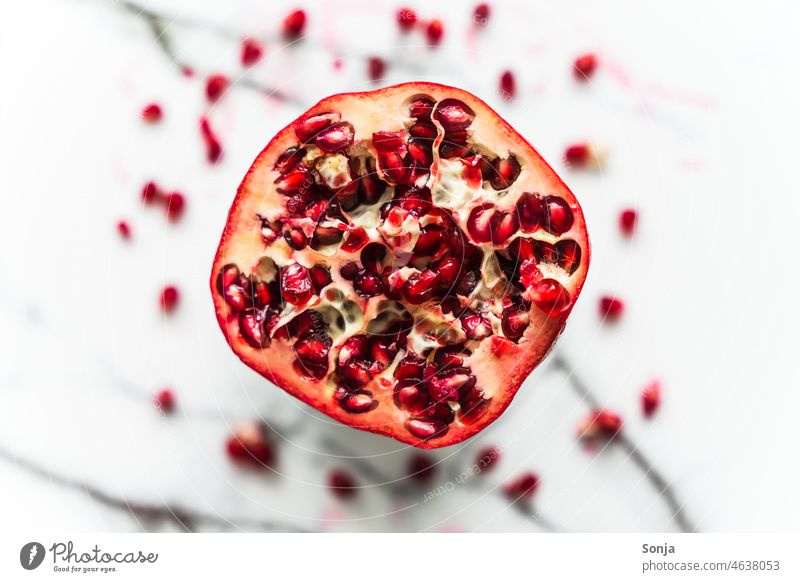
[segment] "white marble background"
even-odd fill
[[[180,522],[138,510],[165,505],[208,517],[190,522],[195,529],[291,529],[337,531],[542,530],[542,525],[516,511],[497,493],[500,483],[526,469],[542,475],[535,507],[558,529],[570,531],[672,531],[677,527],[666,504],[623,448],[615,447],[591,456],[575,440],[575,425],[588,408],[552,363],[537,369],[502,420],[469,442],[434,453],[440,471],[434,486],[469,465],[478,447],[512,439],[495,474],[424,504],[424,489],[394,492],[410,451],[396,443],[332,424],[248,370],[229,351],[214,320],[207,284],[210,263],[236,186],[257,152],[278,129],[323,95],[367,88],[364,59],[373,53],[389,60],[386,83],[423,79],[458,85],[486,99],[552,161],[582,202],[595,247],[589,280],[556,353],[567,359],[600,402],[624,414],[627,435],[669,481],[691,521],[702,531],[792,530],[800,517],[797,425],[800,385],[795,359],[798,341],[797,225],[800,195],[793,181],[798,157],[797,3],[773,1],[745,7],[723,2],[547,1],[491,2],[494,12],[489,28],[470,34],[472,2],[411,3],[425,17],[440,16],[446,23],[445,45],[433,52],[421,46],[422,36],[401,37],[394,26],[394,1],[302,2],[310,17],[307,40],[285,48],[276,31],[292,2],[162,0],[145,5],[165,17],[166,36],[178,56],[197,70],[196,78],[184,78],[157,44],[146,20],[113,0],[0,1],[0,347],[0,523],[5,530],[181,530]],[[243,471],[227,461],[223,445],[233,422],[262,417],[280,430],[280,463],[275,474]],[[217,71],[239,81],[210,114],[225,143],[225,158],[217,168],[206,164],[195,124],[205,105],[202,77]],[[148,177],[187,194],[189,210],[177,226],[138,204],[139,187]],[[564,145],[587,137],[609,146],[608,166],[600,175],[569,172],[558,162]],[[365,488],[353,503],[339,503],[324,487],[332,466],[350,466]],[[605,62],[590,87],[578,87],[570,77],[571,58],[585,50],[597,50]],[[638,391],[653,376],[663,380],[665,402],[655,419],[646,422],[639,413]],[[630,309],[616,327],[602,326],[595,309],[600,294],[619,293]],[[267,43],[266,60],[242,77],[238,40],[247,33]],[[617,234],[616,213],[629,203],[641,209],[641,235],[630,245]],[[184,295],[178,314],[165,320],[156,309],[156,294],[165,282],[177,282]],[[171,418],[159,418],[149,397],[161,385],[174,386],[180,407]],[[518,75],[519,98],[507,105],[497,96],[497,77],[507,67]],[[153,99],[165,106],[165,122],[149,128],[137,119],[140,106]],[[244,86],[249,80],[281,91],[290,101],[281,103]],[[119,241],[113,226],[121,216],[132,222],[134,241]],[[359,459],[337,456],[342,447]]]

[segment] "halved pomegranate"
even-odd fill
[[[424,448],[435,448],[461,442],[493,422],[508,406],[525,378],[545,356],[563,328],[583,285],[591,252],[583,216],[576,198],[530,144],[483,102],[464,90],[430,83],[408,83],[369,92],[337,95],[324,99],[278,133],[259,155],[238,188],[213,265],[211,285],[217,317],[230,346],[246,364],[294,396],[347,425]]]

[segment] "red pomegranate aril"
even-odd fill
[[[208,101],[213,103],[219,100],[228,88],[229,84],[228,78],[220,74],[215,74],[208,77],[205,90]]]
[[[372,297],[382,293],[382,286],[380,278],[376,275],[371,273],[364,273],[356,278],[353,284],[354,289],[359,296],[364,297]]]
[[[581,257],[581,249],[577,242],[571,239],[565,239],[557,242],[555,246],[555,251],[557,258],[557,264],[569,274],[574,273],[580,265]]]
[[[275,180],[276,190],[282,194],[290,194],[298,191],[310,180],[308,167],[301,165],[291,171],[281,176]]]
[[[433,271],[427,270],[419,274],[413,273],[406,281],[403,288],[403,295],[409,303],[416,304],[420,304],[430,299],[432,296],[437,277]]]
[[[200,120],[200,131],[206,150],[206,156],[209,163],[216,164],[222,157],[222,146],[214,131],[213,130],[207,117],[203,116]]]
[[[424,140],[428,140],[432,141],[436,138],[438,134],[435,126],[424,123],[416,123],[408,129],[410,136]]]
[[[269,338],[264,325],[264,320],[260,312],[251,309],[244,312],[240,315],[239,322],[240,329],[245,340],[252,346],[256,348],[264,348],[269,342]]]
[[[588,166],[592,162],[593,154],[592,149],[588,143],[577,143],[567,147],[564,154],[564,160],[570,167],[581,168]]]
[[[490,204],[484,204],[473,209],[470,214],[467,221],[467,229],[472,239],[478,243],[485,243],[490,242],[492,237],[491,228],[491,219],[494,213],[494,206]]]
[[[536,474],[528,472],[523,474],[506,484],[503,489],[504,493],[508,499],[514,502],[529,502],[533,497],[539,485],[539,478]]]
[[[411,417],[405,424],[407,430],[413,435],[421,439],[427,439],[442,435],[448,428],[446,424],[437,420],[424,418],[417,418]]]
[[[298,360],[303,364],[309,367],[314,368],[325,366],[327,368],[328,362],[329,345],[321,339],[313,336],[308,336],[297,341],[294,345],[293,349]]]
[[[258,41],[252,38],[246,38],[242,41],[241,52],[241,61],[243,66],[248,67],[253,65],[260,61],[263,55],[263,47]]]
[[[175,397],[173,391],[167,387],[158,391],[154,396],[154,404],[157,409],[166,415],[174,411],[175,405]]]
[[[540,309],[552,317],[560,314],[567,310],[571,305],[571,300],[569,292],[555,279],[543,279],[530,288],[530,294],[532,302]]]
[[[447,133],[456,132],[468,128],[473,122],[475,115],[474,111],[464,103],[455,99],[444,99],[438,105],[433,115],[434,119],[439,122]],[[449,139],[453,140],[452,135]]]
[[[650,418],[654,415],[661,403],[661,389],[660,382],[655,380],[646,385],[642,392],[641,397],[642,412],[646,418]]]
[[[342,122],[333,125],[323,130],[316,136],[315,143],[323,152],[332,153],[342,152],[352,145],[354,138],[354,130],[352,125],[346,122]]]
[[[340,275],[346,280],[353,280],[358,274],[360,270],[358,264],[354,262],[349,262],[342,266],[340,270]]]
[[[352,476],[348,473],[340,469],[335,469],[330,475],[328,479],[328,485],[332,493],[337,497],[343,500],[348,500],[354,498],[358,492],[358,487]]]
[[[525,289],[531,288],[542,279],[542,274],[535,260],[529,259],[521,262],[519,269],[519,278],[520,282]]]
[[[595,409],[579,424],[578,434],[579,438],[586,440],[611,440],[621,432],[623,425],[621,417],[617,414],[611,411],[603,409]]]
[[[408,380],[421,379],[422,377],[424,366],[424,361],[409,356],[402,359],[397,366],[394,373],[394,377],[399,380]]]
[[[420,121],[425,121],[430,119],[434,104],[433,100],[427,97],[419,97],[414,99],[409,108],[409,116]],[[426,127],[432,127],[425,124],[423,125]],[[419,123],[415,125],[421,125]]]
[[[265,429],[260,423],[251,423],[243,427],[238,428],[226,443],[227,454],[232,461],[260,468],[269,467],[275,463],[275,453],[271,444],[265,436]]]
[[[501,327],[505,336],[510,339],[515,341],[521,338],[530,324],[530,319],[528,311],[523,308],[517,308],[504,311],[501,321]]]
[[[372,145],[380,152],[394,152],[402,150],[405,146],[405,137],[404,132],[400,131],[395,132],[385,131],[374,132],[372,136]]]
[[[427,483],[435,476],[436,468],[435,462],[427,456],[420,454],[413,454],[409,460],[409,478],[410,478],[418,483]]]
[[[283,174],[295,168],[302,160],[306,153],[306,150],[298,147],[290,147],[284,152],[278,158],[273,169],[278,173]]]
[[[117,221],[117,230],[119,234],[122,238],[129,241],[132,235],[131,228],[128,222],[124,220]]]
[[[421,231],[413,251],[416,256],[431,256],[437,251],[441,244],[443,236],[443,232],[440,227],[432,226],[424,227]]]
[[[297,137],[303,143],[307,143],[314,139],[321,131],[331,125],[340,121],[341,117],[339,113],[331,112],[326,113],[321,113],[307,118],[297,123],[294,128]]]
[[[636,210],[631,208],[621,211],[619,218],[619,226],[622,234],[628,237],[632,237],[635,233],[638,219],[638,214]]]
[[[473,14],[474,19],[475,23],[481,26],[485,26],[488,24],[491,10],[489,4],[485,3],[479,3],[475,8]]]
[[[475,271],[467,271],[462,274],[456,286],[456,291],[459,295],[468,296],[475,288],[480,277]]]
[[[573,64],[573,74],[577,81],[584,82],[588,81],[593,75],[597,67],[598,62],[597,55],[593,53],[587,53],[576,58]]]
[[[368,393],[355,393],[347,396],[340,402],[340,406],[349,412],[356,414],[364,413],[373,410],[378,406],[378,402],[372,398]]]
[[[414,139],[410,139],[407,146],[408,148],[409,157],[419,166],[424,167],[429,167],[433,160],[431,142]]]
[[[163,195],[160,190],[158,186],[153,182],[149,180],[143,187],[141,195],[141,199],[144,204],[148,205],[153,203],[161,199]]]
[[[170,222],[177,222],[182,216],[184,212],[186,203],[183,195],[177,192],[171,192],[166,198],[166,207],[167,217]]]
[[[504,71],[500,77],[499,84],[500,94],[503,99],[507,101],[513,100],[516,95],[516,81],[512,71]]]
[[[331,245],[340,242],[344,236],[344,232],[335,226],[331,225],[324,225],[320,224],[315,228],[312,240],[312,245],[315,249],[321,246]]]
[[[523,231],[528,233],[536,231],[542,224],[544,220],[546,211],[540,197],[534,194],[524,192],[517,202],[516,209],[520,224]]]
[[[444,32],[444,27],[442,22],[438,19],[431,20],[426,28],[426,37],[430,46],[438,46],[441,42]]]
[[[468,313],[460,317],[461,326],[467,338],[471,340],[479,341],[493,334],[491,325],[484,315],[477,313]]]
[[[450,289],[455,282],[461,269],[461,265],[459,261],[453,257],[445,257],[435,264],[432,268],[438,275],[439,285],[441,289]]]
[[[599,305],[599,310],[600,316],[604,321],[613,322],[617,322],[622,315],[624,310],[624,303],[619,298],[612,296],[604,296],[600,298]]]
[[[161,309],[164,313],[173,313],[178,306],[180,298],[180,294],[178,288],[174,286],[169,285],[164,287],[160,293],[159,302]]]
[[[515,213],[508,213],[500,211],[495,211],[491,218],[491,240],[494,245],[503,245],[512,236],[517,233],[519,225],[517,217]]]
[[[301,306],[306,304],[313,294],[313,290],[311,280],[307,269],[301,265],[295,263],[282,269],[281,274],[281,292],[284,300],[291,304]]]
[[[386,62],[382,59],[378,57],[370,57],[367,61],[367,75],[370,80],[374,81],[378,81],[383,78],[386,68]]]
[[[320,265],[316,265],[309,270],[309,274],[313,284],[318,294],[321,290],[332,282],[330,271],[325,267]]]
[[[387,256],[387,248],[381,244],[373,242],[365,246],[361,252],[360,258],[363,266],[368,272],[375,274],[381,274],[385,268],[384,261]]]
[[[501,459],[501,450],[497,447],[487,447],[478,452],[476,463],[475,463],[482,472],[486,472],[493,469]]]
[[[501,190],[508,189],[515,182],[521,171],[520,164],[515,156],[511,155],[505,159],[496,159],[492,164],[493,172],[491,180],[492,187],[496,190]]]
[[[358,227],[358,228],[351,230],[347,235],[343,244],[342,245],[341,250],[345,252],[355,252],[359,250],[367,244],[369,240],[367,233],[362,227]]]
[[[284,230],[284,238],[290,247],[295,250],[303,250],[308,244],[308,238],[300,228],[294,227]]]
[[[163,114],[161,106],[156,103],[151,103],[142,108],[141,116],[144,121],[148,123],[155,123],[159,122],[162,118]]]
[[[543,226],[551,233],[555,235],[561,235],[572,228],[574,221],[574,216],[568,205],[562,198],[555,196],[548,196],[543,199],[543,204],[546,214],[545,220]]]
[[[299,9],[291,12],[284,18],[282,28],[284,37],[290,40],[295,40],[303,34],[306,24],[307,17],[304,10]]]
[[[399,27],[402,32],[409,32],[415,25],[418,19],[416,12],[410,8],[405,7],[398,9],[396,15],[396,20]]]

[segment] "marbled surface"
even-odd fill
[[[0,522],[6,530],[241,530],[405,531],[676,530],[670,509],[624,446],[591,455],[575,440],[575,426],[590,406],[569,381],[569,371],[585,382],[598,402],[623,414],[628,438],[668,481],[690,521],[703,531],[792,530],[798,518],[796,432],[800,377],[793,363],[799,325],[796,224],[800,207],[792,180],[798,151],[797,4],[775,1],[745,9],[727,4],[613,2],[495,2],[491,26],[476,32],[471,25],[471,2],[419,9],[424,17],[442,16],[447,26],[445,44],[433,52],[422,45],[422,35],[400,36],[393,23],[394,3],[381,1],[304,2],[310,18],[307,38],[287,48],[277,35],[280,20],[293,3],[246,1],[147,2],[147,10],[163,15],[162,41],[197,74],[186,79],[155,39],[148,20],[123,3],[106,0],[0,2],[0,166],[1,318],[0,335]],[[595,251],[587,285],[554,355],[567,363],[567,371],[549,362],[534,373],[502,420],[467,443],[436,452],[439,474],[430,487],[412,488],[403,477],[409,450],[397,443],[335,425],[246,369],[231,353],[217,328],[207,287],[211,259],[235,188],[253,158],[276,131],[324,94],[368,88],[364,60],[373,53],[389,60],[386,84],[422,78],[458,85],[484,98],[536,145],[578,195],[585,211]],[[280,462],[272,474],[232,467],[223,450],[232,423],[261,418],[270,423],[280,444]],[[208,112],[226,147],[222,163],[207,165],[195,124],[205,109],[203,78],[214,71],[232,76],[234,88]],[[425,493],[468,468],[479,446],[504,442],[504,457],[496,471],[425,503]],[[187,214],[177,226],[138,203],[139,188],[150,177],[188,196]],[[509,505],[498,492],[502,482],[527,469],[542,475],[535,507],[544,519],[538,521]],[[609,147],[608,163],[601,173],[570,172],[558,162],[565,144],[588,138]],[[354,503],[341,504],[325,488],[326,474],[334,466],[348,466],[364,486]],[[572,57],[587,49],[600,52],[604,64],[590,86],[578,86],[569,75]],[[638,391],[654,376],[664,383],[664,404],[654,420],[645,421],[639,410]],[[619,293],[630,309],[617,326],[602,325],[596,313],[600,294]],[[246,73],[238,65],[239,39],[249,34],[266,42],[267,56]],[[641,231],[633,243],[620,239],[615,216],[627,204],[641,209]],[[157,291],[168,281],[180,286],[184,300],[174,317],[164,318],[156,307]],[[151,406],[151,393],[164,384],[175,388],[179,404],[176,414],[162,419]],[[507,67],[516,72],[520,96],[510,104],[499,100],[496,78]],[[137,115],[144,102],[162,103],[166,120],[156,127],[143,126]],[[124,216],[135,230],[130,244],[119,240],[113,225]]]

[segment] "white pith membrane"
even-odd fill
[[[586,277],[588,248],[583,219],[575,199],[540,157],[485,105],[460,91],[431,84],[422,96],[417,86],[390,88],[374,102],[359,94],[341,96],[335,103],[318,105],[278,135],[243,183],[214,266],[215,296],[232,347],[247,363],[289,391],[345,423],[411,442],[415,439],[433,443],[459,428],[487,424],[481,417],[496,417],[507,405],[522,380],[544,356],[561,329]],[[422,97],[432,100],[434,113],[441,102],[467,104],[476,114],[465,130],[445,131],[437,113],[412,117],[408,108]],[[434,283],[431,297],[419,304],[410,300],[407,281],[441,274],[437,269],[449,256],[458,262],[453,284]],[[467,224],[485,203],[492,206],[482,217],[507,214],[505,235],[499,221],[490,227],[489,242],[476,242]],[[418,125],[433,129],[433,136],[410,140],[429,152],[431,163],[410,169],[409,130]],[[544,219],[523,229],[517,205],[523,195],[538,202]],[[382,267],[367,269],[360,252],[374,242],[386,249]],[[326,268],[331,281],[318,286],[295,266]],[[509,159],[518,161],[518,172],[498,188],[497,167]],[[559,224],[545,209],[555,197],[572,218]],[[431,251],[420,250],[421,237],[430,230],[446,233]],[[373,132],[403,132],[400,148],[392,141],[373,143]],[[351,144],[337,132],[328,142],[325,134],[348,122],[355,133]],[[310,134],[301,127],[307,120],[328,112],[333,114]],[[555,294],[555,308],[542,286],[553,279],[564,288]],[[470,272],[480,274],[473,286],[463,282]],[[300,281],[285,291],[287,274]],[[468,169],[478,156],[490,163]],[[511,326],[511,313],[517,313],[521,327]],[[282,163],[294,149],[294,164]],[[393,170],[392,160],[402,159],[401,169]]]

